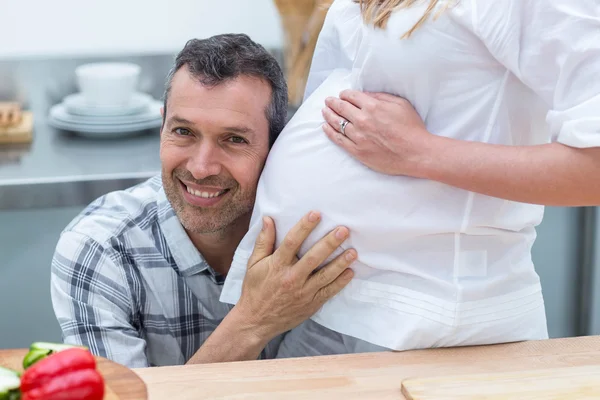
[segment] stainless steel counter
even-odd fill
[[[62,206],[83,205],[103,194],[130,186],[157,173],[160,169],[158,156],[159,148],[159,129],[144,132],[135,137],[107,140],[93,140],[81,138],[73,134],[53,129],[46,125],[44,111],[35,111],[36,115],[34,143],[29,147],[0,148],[0,209],[40,208]]]
[[[106,140],[93,140],[81,138],[73,134],[53,129],[45,125],[45,113],[36,111],[35,134],[33,145],[29,147],[0,148],[0,209],[40,208],[62,206],[83,205],[105,193],[130,186],[157,173],[160,169],[158,154],[159,150],[159,129],[144,132],[135,137]]]

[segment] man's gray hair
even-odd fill
[[[269,83],[272,90],[271,102],[265,111],[269,126],[269,144],[272,145],[286,123],[288,106],[288,98],[287,85],[284,74],[277,60],[262,46],[253,41],[246,34],[222,34],[205,39],[195,39],[189,40],[177,56],[173,67],[168,74],[164,96],[164,112],[165,118],[167,113],[167,103],[173,77],[180,68],[186,66],[191,75],[204,85],[210,87],[244,75],[259,78]]]

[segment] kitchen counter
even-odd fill
[[[409,378],[467,374],[534,370],[538,371],[561,367],[600,366],[600,336],[548,340],[476,347],[438,349],[392,353],[377,353],[229,363],[133,369],[146,383],[150,400],[189,399],[305,399],[349,400],[354,399],[405,399],[401,392],[402,380]],[[558,397],[542,397],[548,399]],[[578,397],[588,399],[594,397]]]
[[[39,112],[36,124],[35,141],[30,148],[0,148],[0,162],[5,161],[0,167],[0,209],[23,209],[76,206],[83,206],[105,193],[134,185],[160,172],[159,153],[159,133],[158,129],[134,137],[109,140],[93,140],[81,138],[66,132],[58,131],[44,125],[44,116]]]
[[[30,148],[0,148],[0,166],[0,209],[22,209],[75,206],[85,205],[96,198],[110,191],[126,188],[152,176],[160,171],[159,154],[159,130],[145,132],[135,137],[107,140],[94,140],[86,139],[48,127],[44,122],[45,116],[40,111],[36,116],[35,141]]]

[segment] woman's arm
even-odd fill
[[[569,147],[558,143],[534,146],[502,146],[436,137],[430,148],[429,158],[421,161],[419,175],[425,178],[434,180],[466,190],[514,201],[552,206],[583,206],[600,205],[600,148],[589,148],[581,149]]]

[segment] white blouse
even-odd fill
[[[353,266],[356,278],[337,296],[328,302],[312,319],[325,327],[375,344],[397,350],[445,346],[468,345],[547,338],[547,330],[541,287],[531,259],[531,249],[544,207],[490,197],[424,179],[378,174],[360,163],[329,140],[322,131],[324,99],[348,88],[392,93],[410,100],[432,134],[471,141],[520,146],[556,142],[575,147],[600,146],[600,0],[461,0],[450,5],[441,0],[439,17],[428,21],[405,41],[400,38],[424,14],[426,3],[394,12],[385,31],[364,25],[358,5],[351,0],[336,0],[330,9],[315,51],[304,103],[280,135],[269,156],[259,184],[250,230],[239,246],[220,300],[234,304],[239,298],[246,265],[264,215],[273,217],[278,228],[277,241],[310,209],[321,210],[324,220],[302,249],[301,254],[336,225],[348,226],[352,235],[342,247],[357,249],[360,258]]]

